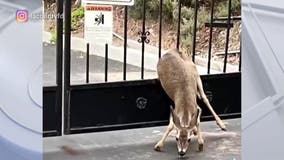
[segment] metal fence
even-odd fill
[[[90,132],[97,131],[152,126],[166,124],[168,120],[169,106],[172,103],[162,89],[158,80],[152,79],[148,80],[144,80],[145,46],[150,40],[148,37],[150,32],[146,30],[146,0],[143,0],[142,23],[141,30],[138,34],[139,38],[138,42],[141,43],[141,80],[133,81],[127,81],[127,47],[128,41],[127,32],[128,28],[127,24],[128,20],[128,6],[125,6],[124,13],[124,30],[123,71],[122,73],[123,81],[119,82],[95,84],[90,83],[90,44],[87,44],[86,57],[86,84],[76,85],[71,85],[70,73],[71,33],[71,1],[67,1],[57,0],[57,13],[61,14],[64,13],[64,38],[63,35],[63,19],[57,19],[57,36],[56,51],[57,55],[56,80],[56,86],[48,87],[44,87],[44,126],[45,136],[57,135],[61,135],[63,123],[65,134]],[[224,118],[229,118],[240,117],[240,72],[227,74],[220,74],[210,75],[212,50],[213,27],[226,28],[226,37],[224,53],[224,60],[223,73],[226,73],[229,52],[230,30],[234,24],[233,22],[241,20],[241,17],[233,17],[231,14],[231,0],[228,0],[228,17],[214,17],[214,0],[212,0],[211,6],[210,21],[204,25],[210,28],[209,39],[207,70],[208,75],[201,76],[207,96],[211,97],[211,102],[214,106],[218,106],[215,110]],[[192,51],[192,60],[195,61],[196,53],[196,39],[199,1],[196,1],[194,7],[194,17]],[[162,55],[163,4],[163,0],[160,0],[159,13],[159,43],[157,56],[159,59]],[[181,10],[182,6],[181,1],[178,2],[178,20],[176,48],[179,49],[180,45],[181,20],[182,16]],[[109,44],[105,44],[105,63],[104,81],[108,82],[108,74]],[[203,120],[211,120],[210,112],[203,112]],[[61,121],[62,117],[62,101],[64,105],[63,110],[64,122]],[[239,62],[239,72],[241,69],[241,62]],[[241,54],[239,50],[234,54]],[[51,121],[51,117],[56,117]],[[62,90],[64,94],[62,98]]]
[[[207,67],[207,74],[210,74],[211,66],[213,29],[216,28],[221,28],[226,29],[226,35],[224,53],[221,54],[224,55],[223,67],[222,72],[226,73],[229,54],[241,55],[240,47],[238,51],[229,51],[230,35],[230,29],[234,26],[234,22],[242,20],[240,16],[232,16],[231,9],[232,7],[231,0],[228,0],[228,17],[214,17],[215,0],[213,0],[211,4],[210,17],[210,21],[204,25],[210,29],[209,34],[209,41]],[[149,38],[150,32],[146,30],[145,22],[147,21],[145,13],[146,13],[146,9],[145,5],[147,0],[142,0],[143,4],[142,24],[141,29],[138,33],[137,38],[139,43],[141,43],[141,65],[140,63],[141,72],[140,79],[144,79],[145,67],[145,44],[148,44],[151,40]],[[127,50],[128,38],[127,34],[128,26],[127,24],[128,20],[128,14],[129,6],[125,6],[124,11],[124,33],[123,38],[124,42],[123,47],[123,73],[122,71],[124,81],[127,80]],[[192,60],[195,61],[196,53],[196,47],[197,43],[196,39],[198,27],[197,29],[198,17],[199,1],[195,1],[194,10],[194,19],[192,40],[192,50],[188,52],[192,53]],[[160,0],[159,15],[159,39],[158,52],[157,56],[160,58],[162,55],[162,41],[163,33],[162,35],[163,25],[163,0]],[[181,34],[181,22],[182,16],[181,11],[182,5],[180,0],[178,6],[178,22],[176,34],[176,48],[179,49],[181,44],[180,40]],[[90,83],[89,71],[90,71],[89,67],[90,62],[89,58],[90,54],[90,45],[91,44],[87,43],[86,57],[86,83]],[[109,44],[105,44],[105,82],[109,81],[108,80],[108,48]],[[241,68],[241,56],[239,59],[239,72]],[[70,40],[68,36],[66,40]],[[69,71],[65,73],[69,74]],[[68,60],[68,56],[66,60]]]

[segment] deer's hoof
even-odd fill
[[[157,148],[155,145],[154,149],[155,151],[160,152],[161,152],[161,147],[157,146]]]
[[[162,147],[159,143],[155,145],[154,150],[158,152],[161,152]]]
[[[199,144],[198,146],[198,150],[199,152],[203,151],[203,147],[204,145],[203,144]]]
[[[225,125],[223,124],[224,125],[220,125],[221,130],[226,131],[227,131],[227,129]]]
[[[217,125],[222,129],[220,130],[227,131],[227,129],[225,125],[226,124],[221,123],[217,123]]]

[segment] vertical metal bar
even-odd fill
[[[210,24],[209,42],[208,57],[208,63],[207,68],[208,66],[207,70],[207,73],[210,74],[211,61],[211,57],[212,41],[213,25],[214,8],[214,6],[215,0],[212,0],[211,3],[211,9]]]
[[[180,37],[181,23],[181,0],[179,0],[178,3],[178,23],[177,38],[177,42],[176,49],[179,50],[180,42]]]
[[[109,81],[108,80],[108,44],[105,44],[105,82]]]
[[[241,63],[242,63],[241,57],[242,58],[242,40],[240,36],[240,55],[239,55],[239,71],[241,71]],[[241,35],[240,35],[241,36]]]
[[[194,22],[193,35],[192,54],[192,61],[195,62],[196,46],[196,40],[197,24],[198,13],[199,1],[197,0],[195,0],[194,13]]]
[[[224,65],[223,70],[224,74],[226,72],[227,60],[228,55],[229,41],[230,32],[231,26],[230,28],[231,18],[231,0],[228,0],[228,10],[227,29],[226,37],[225,52]]]
[[[62,58],[63,60],[63,19],[60,17],[62,16],[57,16],[56,23],[56,66],[56,82],[57,86],[56,99],[56,110],[58,114],[57,118],[56,119],[57,123],[58,135],[61,135],[62,129],[62,77],[63,63]],[[56,4],[57,8],[56,13],[57,11],[57,15],[62,15],[63,13],[63,0],[56,0]]]
[[[65,25],[64,44],[64,125],[64,132],[65,134],[69,134],[70,132],[70,105],[69,107],[70,101],[70,62],[71,42],[71,1],[69,0],[65,0],[64,3],[65,3],[64,14]]]
[[[161,54],[162,42],[162,20],[163,16],[162,18],[163,8],[163,0],[160,0],[159,15],[159,51],[158,55],[159,53],[159,58],[161,58]]]
[[[144,79],[144,60],[145,44],[145,39],[142,39],[142,50],[141,65],[141,79]],[[142,31],[142,36],[146,36],[145,29],[146,12],[146,0],[143,0],[143,16]]]
[[[86,54],[86,83],[89,83],[89,67],[90,69],[89,62],[89,54],[90,56],[89,49],[89,43],[87,43],[87,44],[86,48],[87,46]]]
[[[128,39],[127,35],[127,32],[128,28],[127,30],[128,24],[127,26],[128,18],[128,8],[129,7],[125,6],[124,11],[125,15],[124,16],[124,54],[123,69],[123,80],[126,80],[127,64],[127,37]]]

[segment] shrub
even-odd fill
[[[50,43],[55,44],[57,40],[56,36],[57,34],[56,30],[54,27],[51,32],[51,36]]]
[[[160,17],[159,16],[160,4],[160,0],[150,0],[152,1],[145,0],[146,5],[145,3],[146,8],[145,13],[147,19],[151,20],[155,20]],[[177,3],[176,0],[164,0],[163,7],[163,14],[162,12],[163,17],[166,22],[172,22],[173,18],[173,11],[176,6]],[[134,6],[130,7],[129,12],[130,17],[135,19],[140,20],[143,18],[143,0],[136,0]]]
[[[191,50],[192,45],[193,41],[194,25],[194,8],[190,8],[184,7],[182,9],[182,16],[181,33],[181,47],[185,49],[186,51],[190,52]],[[205,7],[201,7],[198,12],[197,26],[197,30],[199,30],[209,19],[209,13],[206,9]]]
[[[78,28],[80,25],[80,21],[84,16],[84,7],[79,7],[72,11],[71,18],[71,29],[74,30],[78,29]]]

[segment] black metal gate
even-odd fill
[[[157,79],[150,79],[144,80],[144,62],[145,44],[149,42],[148,36],[150,33],[146,31],[145,24],[146,17],[145,14],[146,7],[145,6],[146,0],[141,0],[143,4],[143,22],[139,41],[141,44],[141,80],[127,81],[127,61],[127,29],[128,6],[125,6],[124,33],[123,81],[119,82],[108,82],[108,44],[105,45],[105,79],[106,83],[101,83],[93,84],[89,83],[89,44],[87,44],[86,73],[86,84],[74,85],[70,85],[70,70],[71,66],[70,62],[71,40],[71,1],[64,1],[64,19],[65,23],[64,40],[64,63],[62,58],[63,52],[63,19],[57,19],[57,85],[50,87],[44,87],[44,136],[60,135],[62,124],[64,124],[64,134],[82,133],[98,131],[105,131],[117,129],[124,129],[162,125],[167,124],[169,116],[169,106],[172,102],[165,93]],[[204,24],[210,28],[209,37],[209,42],[207,75],[201,75],[205,91],[211,103],[221,118],[233,118],[241,116],[241,62],[239,62],[239,72],[231,73],[226,73],[227,61],[229,44],[230,30],[236,20],[240,20],[240,17],[235,17],[231,16],[231,0],[228,0],[228,17],[214,18],[214,0],[211,2],[211,11],[210,22]],[[227,29],[224,57],[224,65],[222,74],[210,74],[213,30],[214,27],[219,27]],[[199,2],[195,1],[194,29],[192,49],[192,59],[195,60],[197,21]],[[159,44],[159,51],[157,55],[160,59],[161,55],[162,21],[163,0],[160,0],[159,23],[160,21]],[[181,11],[182,5],[180,0],[178,6],[178,16],[177,39],[176,48],[180,48]],[[203,109],[202,120],[212,120],[212,116],[200,100],[199,104]],[[63,13],[63,0],[57,0],[57,13]],[[62,99],[64,100],[64,105],[63,109],[64,113],[63,122],[62,121]],[[62,72],[64,76],[64,87],[62,90]],[[63,63],[64,65],[64,72],[62,69]],[[64,96],[62,97],[62,91]]]
[[[57,33],[56,52],[56,85],[54,86],[44,86],[43,89],[43,136],[58,136],[62,134],[62,81],[63,83],[62,78],[63,68],[62,64],[63,58],[63,19],[59,18],[57,20],[56,29]],[[57,0],[56,2],[57,10],[57,14],[59,15],[63,14],[63,0]]]

